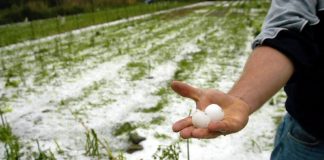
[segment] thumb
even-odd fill
[[[200,93],[201,92],[200,89],[193,87],[185,83],[178,81],[174,81],[171,83],[171,87],[175,92],[184,97],[190,98],[196,101],[198,101]]]

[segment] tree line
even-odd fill
[[[135,4],[142,1],[136,0],[0,0],[0,24],[19,22],[27,20],[32,20],[53,17],[60,15],[67,15],[76,14],[84,12],[88,12],[98,10],[109,7],[116,7]]]

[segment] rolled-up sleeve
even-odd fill
[[[318,0],[272,0],[271,6],[267,15],[260,34],[256,37],[252,44],[252,48],[256,47],[263,44],[264,40],[269,39],[273,39],[277,36],[280,31],[285,30],[290,30],[300,32],[302,31],[306,24],[314,25],[320,22],[317,16],[316,16]]]
[[[273,0],[267,16],[262,28],[261,32],[255,39],[252,45],[253,49],[254,48],[260,45],[269,46],[276,49],[288,57],[293,63],[295,68],[295,72],[306,72],[311,69],[315,62],[319,54],[318,49],[318,41],[316,38],[316,28],[321,21],[317,15],[317,0]]]

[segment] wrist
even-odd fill
[[[247,110],[249,115],[250,115],[255,111],[252,106],[252,104],[250,104],[248,100],[243,97],[245,96],[233,93],[228,93],[228,95],[229,95],[234,99],[236,100],[233,100],[238,102],[240,106],[245,107]]]

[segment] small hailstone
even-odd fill
[[[192,118],[192,122],[195,127],[200,128],[207,128],[211,120],[209,116],[207,116],[207,114],[205,112],[198,110],[194,113],[193,112]]]
[[[205,109],[205,113],[210,117],[211,121],[221,121],[224,117],[224,113],[221,107],[216,104],[212,104],[210,105]]]

